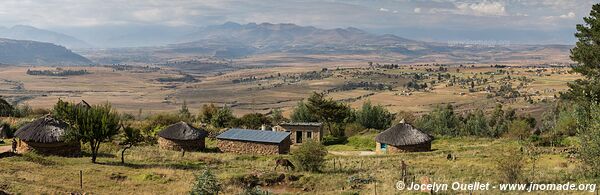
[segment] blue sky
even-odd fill
[[[348,27],[355,27],[382,34],[388,33],[409,38],[431,41],[481,40],[510,41],[516,43],[549,43],[572,44],[575,25],[582,22],[582,17],[587,16],[593,4],[599,2],[592,0],[486,0],[482,1],[460,0],[326,0],[319,1],[307,0],[263,0],[257,1],[221,0],[36,0],[1,0],[0,5],[0,22],[3,26],[26,25],[49,29],[60,29],[69,33],[67,29],[112,27],[119,26],[165,26],[169,27],[200,26],[219,24],[229,21],[244,23],[254,22],[289,23],[327,28]]]

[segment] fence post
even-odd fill
[[[83,177],[83,172],[84,171],[80,170],[80,188],[83,189],[83,179],[82,181]]]

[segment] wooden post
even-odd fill
[[[336,171],[336,161],[334,157],[333,162],[333,167],[335,173]]]
[[[375,195],[377,195],[377,181],[375,181],[374,186]]]
[[[82,181],[83,177],[83,172],[84,171],[80,170],[80,188],[83,189],[83,179]]]

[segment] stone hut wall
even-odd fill
[[[414,152],[422,152],[431,151],[431,142],[422,143],[422,144],[403,146],[395,146],[387,145],[386,152],[384,152],[390,154],[395,153]],[[380,149],[382,144],[378,143],[376,145],[376,152],[377,154],[381,154],[385,153]]]
[[[265,155],[282,154],[288,153],[291,143],[289,139],[284,140],[283,142],[278,144],[274,143],[269,143],[253,142],[245,141],[231,140],[219,139],[217,142],[218,147],[222,152],[226,152],[242,154],[261,154]]]
[[[158,137],[158,143],[160,148],[162,149],[180,151],[182,149],[186,151],[196,151],[203,150],[205,147],[205,142],[204,138],[196,140],[173,140],[167,139],[160,137]]]
[[[26,153],[31,151],[35,151],[41,154],[49,155],[68,156],[81,156],[81,145],[74,143],[69,144],[61,142],[49,143],[43,143],[31,142],[19,141],[17,148],[17,153]]]

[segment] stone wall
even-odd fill
[[[31,151],[35,151],[41,154],[49,155],[68,156],[81,156],[81,144],[69,144],[61,142],[51,143],[43,143],[31,142],[19,141],[17,147],[17,153],[26,153]]]
[[[422,144],[403,146],[395,146],[387,145],[386,151],[385,153],[392,154],[390,153],[395,153],[414,152],[422,152],[431,151],[431,142],[427,142]],[[381,148],[381,144],[377,142],[376,147],[376,153],[379,154],[383,154],[384,152],[379,148]]]
[[[288,153],[291,143],[289,139],[284,140],[281,144],[269,143],[265,143],[244,141],[230,140],[219,139],[217,142],[218,148],[223,152],[228,152],[242,154],[261,154],[266,155],[279,154],[283,154]]]
[[[167,139],[160,137],[158,137],[158,143],[160,148],[162,149],[180,151],[183,149],[186,151],[199,151],[204,149],[205,147],[205,142],[204,138],[196,140],[173,140]]]

